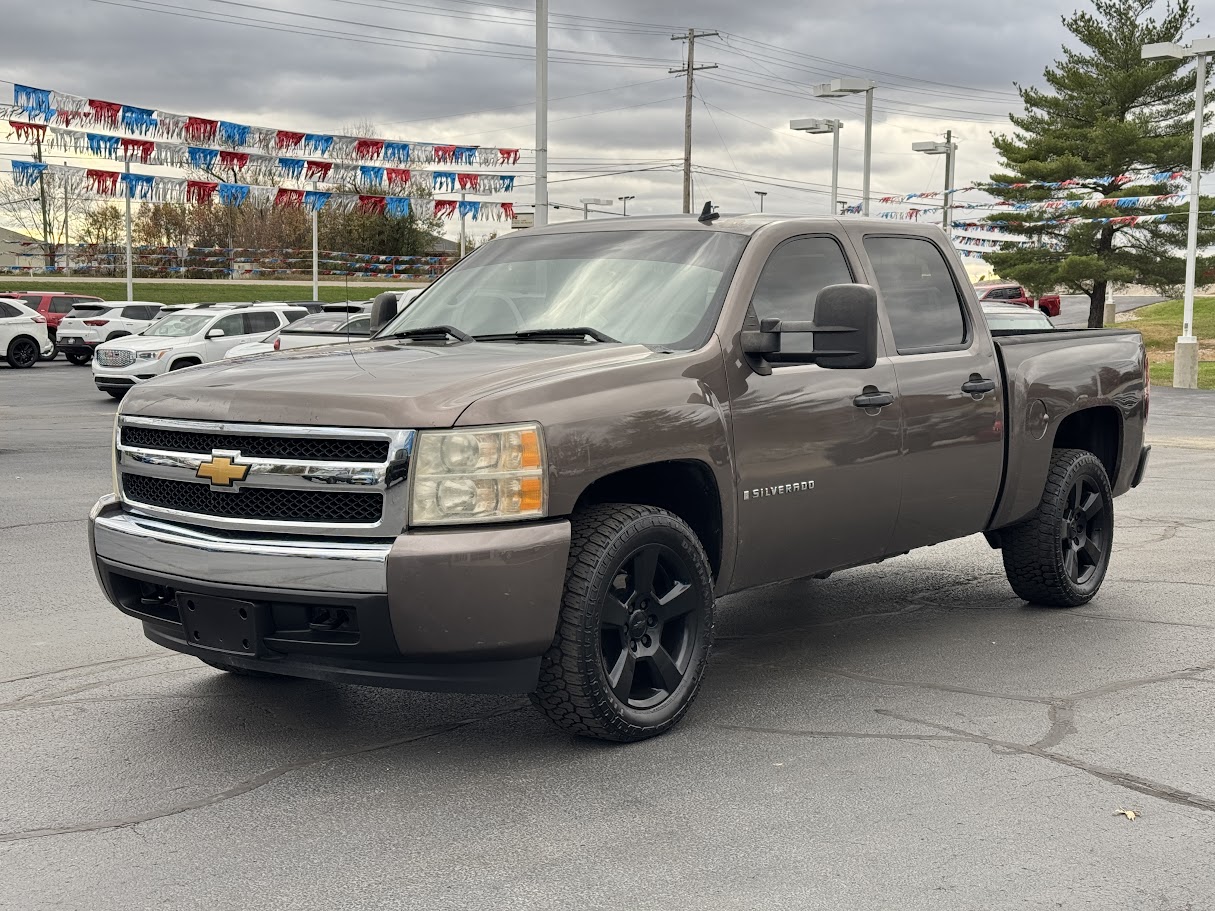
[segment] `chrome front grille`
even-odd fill
[[[119,420],[116,456],[122,496],[129,509],[200,526],[239,530],[277,530],[288,533],[391,538],[405,530],[408,470],[415,432],[193,421],[123,416]]]
[[[135,351],[122,349],[108,349],[102,348],[95,351],[95,356],[100,366],[111,367],[126,367],[132,365],[136,360]]]

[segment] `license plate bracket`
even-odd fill
[[[60,337],[58,340],[60,344],[78,344],[82,340],[78,337],[67,336],[65,337]]]
[[[245,601],[178,591],[176,598],[187,641],[194,646],[245,656],[255,657],[263,653],[262,637],[268,632],[270,618],[267,606]]]

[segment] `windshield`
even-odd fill
[[[474,336],[535,330],[588,327],[621,342],[685,349],[700,346],[709,337],[726,289],[723,277],[732,271],[748,238],[702,228],[695,230],[649,231],[613,231],[509,237],[487,245],[455,268],[414,302],[379,334],[386,335],[417,328],[447,325]]]
[[[990,330],[1020,330],[1024,331],[1044,329],[1054,329],[1053,325],[1047,317],[1036,314],[1023,316],[1015,315],[1008,316],[987,314],[987,322]]]
[[[140,334],[147,336],[166,337],[184,337],[194,335],[203,329],[210,320],[214,318],[215,313],[194,313],[187,311],[168,316],[152,325]]]

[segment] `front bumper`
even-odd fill
[[[102,342],[97,340],[80,339],[80,340],[67,343],[56,340],[54,347],[59,351],[67,354],[80,355],[92,355],[96,346]]]
[[[142,373],[136,373],[136,366],[114,369],[98,368],[93,349],[86,349],[94,354],[93,366],[93,377],[96,388],[103,391],[129,388],[157,377],[160,373],[150,372],[145,366]]]
[[[530,692],[535,686],[541,656],[555,633],[570,540],[570,524],[563,520],[498,527],[405,534],[390,540],[324,539],[222,532],[154,519],[124,510],[114,497],[104,497],[90,513],[90,546],[99,583],[114,606],[143,622],[146,636],[157,644],[205,659],[282,674],[398,688],[507,693]],[[175,598],[180,592],[254,603],[265,618],[262,639],[236,651],[203,647],[190,641]]]

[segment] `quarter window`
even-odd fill
[[[279,321],[274,313],[264,312],[254,312],[245,314],[248,334],[253,334],[272,331],[279,327]]]
[[[899,352],[958,347],[966,344],[967,334],[963,302],[955,285],[949,265],[942,251],[930,240],[910,237],[867,237],[864,243],[891,326]]]

